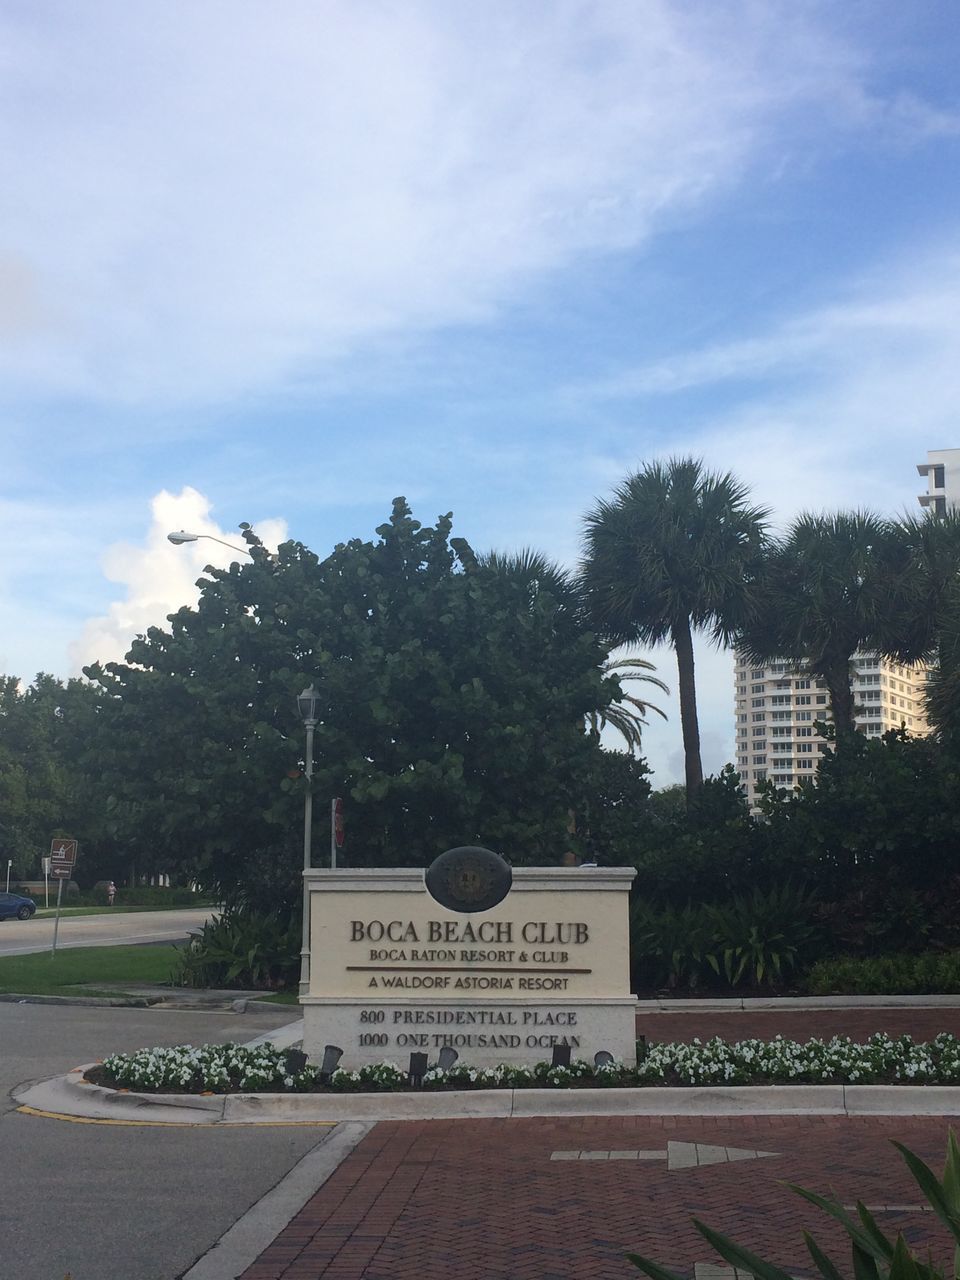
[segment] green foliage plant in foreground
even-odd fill
[[[565,1068],[543,1063],[530,1067],[503,1064],[485,1069],[458,1062],[446,1072],[435,1066],[426,1071],[422,1087],[433,1089],[701,1086],[793,1083],[822,1084],[960,1084],[960,1039],[943,1032],[928,1043],[916,1044],[908,1035],[894,1039],[881,1033],[858,1045],[843,1036],[801,1044],[778,1037],[772,1041],[747,1040],[731,1045],[717,1039],[702,1043],[654,1045],[634,1069],[616,1061],[599,1068],[579,1060]],[[352,1071],[338,1070],[323,1082],[312,1064],[291,1073],[286,1053],[268,1044],[251,1050],[235,1045],[187,1046],[111,1055],[93,1077],[96,1083],[133,1089],[230,1092],[239,1090],[360,1092],[409,1088],[405,1070],[390,1061]]]
[[[0,957],[0,992],[21,994],[78,995],[77,984],[95,984],[98,990],[112,991],[123,988],[127,983],[169,984],[176,951],[169,945],[151,946],[117,946],[63,949],[52,957],[48,952],[26,955]]]
[[[899,1232],[894,1242],[881,1231],[872,1215],[862,1202],[857,1202],[855,1218],[836,1200],[791,1184],[791,1189],[839,1222],[850,1238],[854,1280],[944,1280],[960,1278],[960,1154],[955,1133],[950,1130],[943,1178],[939,1179],[922,1160],[899,1142],[892,1143],[902,1155],[927,1201],[955,1242],[952,1265],[945,1267],[921,1261],[913,1254]],[[694,1227],[730,1265],[759,1280],[793,1280],[790,1274],[694,1218]],[[808,1232],[804,1231],[804,1240],[819,1274],[826,1280],[843,1280],[843,1274]],[[628,1254],[629,1261],[654,1280],[683,1280],[677,1274],[638,1254]]]

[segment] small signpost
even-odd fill
[[[337,850],[343,847],[345,837],[344,816],[344,811],[342,798],[336,798],[331,801],[331,842],[330,849],[331,857],[330,864],[331,868],[337,868]]]
[[[76,839],[61,838],[52,840],[49,860],[50,874],[58,880],[55,923],[52,944],[51,956],[55,956],[57,944],[60,918],[63,882],[70,879],[75,865],[77,854],[77,843]]]

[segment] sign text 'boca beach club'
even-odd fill
[[[589,968],[575,967],[577,949],[590,941],[589,925],[585,922],[432,920],[423,921],[374,919],[348,921],[348,941],[358,947],[351,957],[366,962],[346,965],[347,970],[370,972],[368,988],[430,991],[566,991],[571,975],[591,973]]]

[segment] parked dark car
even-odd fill
[[[36,904],[31,898],[16,894],[4,892],[0,892],[0,919],[16,918],[22,920],[30,918],[36,911]]]

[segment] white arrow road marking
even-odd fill
[[[551,1152],[550,1161],[578,1161],[665,1160],[669,1171],[747,1160],[774,1157],[780,1154],[766,1151],[728,1147],[706,1144],[668,1141],[667,1150],[572,1150]]]

